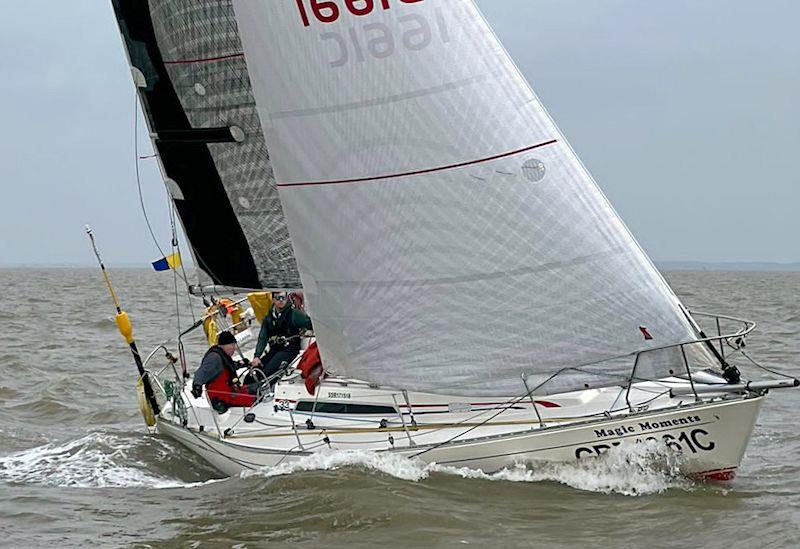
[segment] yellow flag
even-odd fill
[[[181,261],[180,252],[175,253],[167,256],[166,259],[168,264],[171,269],[176,269],[182,265]]]

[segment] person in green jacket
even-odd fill
[[[303,331],[312,329],[311,319],[308,315],[292,306],[288,299],[286,292],[272,292],[272,304],[268,313],[262,321],[254,358],[253,365],[262,369],[266,376],[270,376],[277,372],[283,362],[291,362],[300,352],[300,335]],[[269,350],[264,354],[268,342]]]

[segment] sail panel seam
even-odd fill
[[[205,58],[189,59],[167,60],[162,61],[166,65],[178,65],[189,64],[208,63],[221,61],[240,58],[244,58],[244,54],[240,52],[226,55]]]
[[[490,76],[496,76],[500,73],[496,71],[485,75],[480,75],[416,91],[396,94],[390,96],[371,99],[338,105],[281,111],[270,114],[272,120],[346,112],[352,110],[385,105],[411,99],[415,99],[479,83],[483,83]]]

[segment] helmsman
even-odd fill
[[[241,384],[236,371],[244,365],[232,360],[237,344],[234,335],[227,331],[223,331],[218,334],[217,344],[211,347],[204,356],[193,380],[192,395],[198,398],[202,395],[202,388],[205,386],[212,405],[217,412],[224,413],[230,407],[245,407],[252,406],[255,401],[255,390],[248,386]]]

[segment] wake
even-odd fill
[[[671,489],[689,490],[695,484],[679,473],[680,459],[661,444],[651,443],[623,445],[608,452],[601,457],[566,463],[554,463],[520,464],[489,474],[475,469],[427,463],[395,454],[353,450],[343,451],[329,450],[316,453],[293,462],[242,474],[242,476],[277,477],[304,471],[331,470],[354,467],[382,473],[404,481],[420,482],[435,474],[458,476],[465,479],[477,479],[487,481],[522,482],[538,483],[543,482],[555,482],[583,491],[631,496],[637,496],[661,493]]]
[[[287,476],[295,473],[353,468],[381,473],[404,481],[421,482],[435,475],[457,476],[464,479],[499,482],[559,483],[581,491],[634,496],[662,493],[670,489],[690,489],[694,484],[679,473],[680,458],[658,443],[621,445],[596,458],[564,463],[517,464],[490,474],[472,468],[441,465],[386,452],[325,450],[273,467],[242,473],[241,478],[258,477],[266,478]],[[138,435],[126,437],[108,433],[91,433],[75,440],[59,443],[51,443],[0,457],[0,482],[79,488],[149,488],[153,489],[192,488],[226,480],[218,479],[196,482],[189,482],[159,474],[154,469],[153,459],[167,461],[173,457],[175,448],[155,439],[144,439]],[[142,458],[142,445],[148,446],[146,456]]]

